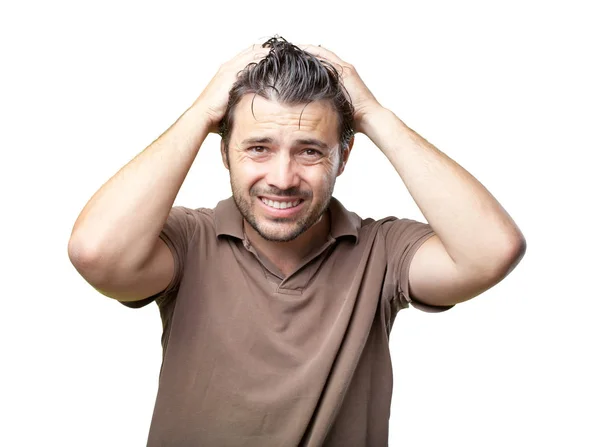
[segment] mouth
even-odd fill
[[[305,199],[282,198],[277,200],[260,196],[259,195],[258,200],[262,204],[264,209],[270,214],[274,215],[278,217],[286,217],[291,215],[295,213],[301,209]]]

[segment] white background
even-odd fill
[[[600,446],[599,324],[600,313],[598,207],[599,32],[593,1],[395,2],[393,7],[379,0],[331,6],[324,2],[195,2],[22,2],[0,7],[1,79],[0,88],[2,277],[0,399],[0,444],[10,446],[145,446],[156,393],[161,356],[161,325],[156,305],[133,311],[99,294],[78,275],[67,257],[67,244],[74,221],[89,198],[109,178],[171,125],[199,94],[221,64],[246,47],[278,33],[294,43],[322,44],[353,64],[381,103],[477,177],[507,209],[527,237],[528,251],[520,265],[498,286],[448,312],[434,315],[411,309],[398,314],[391,338],[395,377],[390,433],[390,446]],[[363,134],[358,136],[347,170],[337,183],[335,195],[350,209],[365,217],[397,216],[424,219],[391,165]],[[206,140],[174,204],[211,207],[230,194],[228,176],[218,157],[218,138],[213,135]]]

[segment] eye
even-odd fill
[[[267,150],[267,148],[262,146],[256,146],[248,148],[248,151],[255,154],[262,154],[266,152]]]
[[[310,157],[317,157],[322,155],[322,153],[321,152],[317,150],[312,148],[308,148],[303,151],[304,154]]]

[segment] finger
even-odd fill
[[[262,48],[262,46],[255,44],[255,45],[248,47],[232,59],[231,63],[236,66],[245,66],[251,63],[264,58],[268,54],[269,50],[268,48]]]
[[[335,62],[343,66],[346,63],[334,53],[331,51],[320,45],[318,46],[308,44],[306,45],[299,45],[300,48],[316,56],[324,58],[332,62]]]
[[[262,44],[254,44],[251,49],[250,54],[252,55],[252,59],[261,59],[265,57],[270,51],[271,49],[267,47],[262,47]]]
[[[298,47],[318,58],[332,65],[342,78],[346,77],[347,72],[346,68],[350,65],[341,59],[334,53],[326,49],[321,46],[307,45],[298,46]]]
[[[232,59],[235,59],[242,58],[249,55],[251,56],[258,55],[266,55],[266,53],[270,50],[267,48],[263,48],[261,44],[257,44],[255,43],[244,49],[234,56]]]
[[[263,47],[262,44],[258,43],[255,43],[253,44],[247,48],[247,51],[252,53],[259,52],[263,52],[267,51],[267,52],[271,49],[267,47]]]

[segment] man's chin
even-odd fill
[[[294,240],[307,230],[303,228],[266,228],[262,224],[254,228],[261,237],[266,240],[270,242],[289,242]]]

